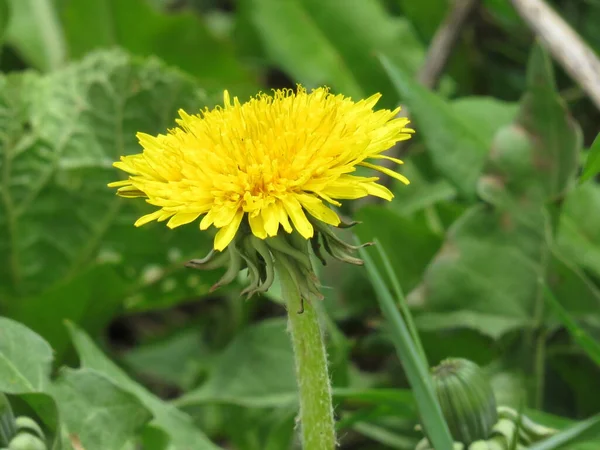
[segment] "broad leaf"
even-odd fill
[[[354,216],[362,223],[354,228],[355,233],[360,237],[361,242],[371,242],[376,239],[386,251],[392,265],[401,285],[408,291],[412,289],[418,284],[427,265],[438,250],[441,244],[440,237],[409,219],[401,216],[388,209],[373,206],[363,208]],[[375,257],[376,262],[380,263],[380,258]]]
[[[285,406],[297,401],[297,388],[295,375],[293,354],[289,337],[286,332],[284,320],[274,319],[250,327],[238,334],[221,355],[207,381],[199,388],[188,393],[177,401],[179,405],[184,406],[208,403],[227,403],[252,407]]]
[[[122,389],[136,396],[139,400],[154,416],[153,424],[169,434],[171,446],[176,450],[217,450],[218,447],[211,443],[201,430],[194,426],[190,417],[173,406],[166,403],[130,378],[126,373],[104,355],[87,335],[70,323],[69,330],[81,361],[82,367],[92,369],[104,375]]]
[[[417,83],[410,74],[383,54],[381,62],[401,98],[403,103],[407,105],[414,122],[414,126],[424,140],[427,149],[430,153],[432,161],[441,174],[454,184],[463,195],[472,198],[475,193],[476,182],[484,165],[489,148],[487,134],[459,116],[447,101]]]
[[[600,232],[600,187],[592,183],[587,183],[579,186],[568,194],[564,202],[557,235],[557,242],[559,249],[572,260],[591,272],[600,278]]]
[[[64,325],[64,320],[69,320],[82,325],[92,334],[100,332],[121,308],[123,296],[126,292],[124,280],[107,264],[91,267],[72,279],[63,281],[59,284],[34,297],[26,298],[12,304],[8,308],[12,317],[40,334],[51,346],[54,352],[56,361],[60,361],[66,350],[71,344],[67,330]]]
[[[538,209],[507,211],[495,211],[482,205],[473,207],[458,220],[449,230],[444,244],[425,272],[422,284],[409,295],[410,302],[441,313],[467,309],[482,314],[493,314],[510,321],[529,319],[537,290],[537,281],[541,268],[542,253],[545,245],[544,231],[547,226],[546,216]]]
[[[422,45],[415,36],[410,24],[406,21],[388,16],[380,3],[375,1],[355,1],[350,8],[346,0],[332,0],[325,2],[317,0],[243,0],[242,4],[246,9],[251,20],[260,37],[268,55],[295,79],[311,87],[324,84],[331,86],[336,90],[357,99],[379,92],[383,94],[382,104],[388,107],[394,107],[395,96],[391,85],[382,69],[378,66],[375,54],[379,52],[386,54],[396,64],[414,73],[419,66],[423,55]]]
[[[6,33],[6,41],[17,50],[22,58],[32,66],[43,71],[49,71],[60,67],[66,62],[66,48],[63,34],[54,1],[50,0],[8,0],[11,14]]]
[[[134,395],[117,386],[106,377],[93,370],[84,368],[79,370],[63,369],[50,390],[57,401],[64,425],[71,440],[77,440],[85,450],[101,450],[122,448],[125,442],[129,439],[151,418],[151,414]]]
[[[542,47],[536,45],[531,54],[527,72],[527,90],[520,102],[520,109],[515,122],[499,131],[495,137],[485,173],[479,188],[480,195],[490,202],[497,204],[503,198],[495,191],[504,191],[510,196],[515,197],[526,196],[530,201],[543,202],[561,197],[574,181],[578,163],[578,155],[581,148],[581,134],[578,125],[572,118],[563,101],[557,91],[550,59]]]
[[[77,58],[83,56],[91,50],[119,46],[133,54],[146,57],[155,55],[171,65],[176,66],[196,76],[205,88],[211,91],[221,91],[226,88],[238,95],[253,95],[258,89],[249,72],[238,61],[229,43],[216,37],[207,25],[205,18],[192,12],[162,13],[154,9],[147,0],[87,0],[85,1],[69,1],[63,10],[63,22],[71,56]]]
[[[41,337],[26,327],[8,318],[0,317],[0,392],[12,394],[44,392],[48,385],[52,359],[52,349]]]

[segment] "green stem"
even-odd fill
[[[282,294],[287,306],[289,325],[295,358],[297,379],[299,389],[300,409],[300,420],[303,446],[304,450],[334,450],[336,443],[331,390],[327,366],[327,358],[323,339],[315,307],[307,300],[302,302],[293,271],[285,261],[277,261],[276,266],[281,285]]]

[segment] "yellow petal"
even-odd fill
[[[389,201],[393,199],[394,195],[388,188],[379,184],[373,182],[371,183],[365,183],[364,186],[370,196],[371,195],[375,196]]]
[[[314,230],[312,224],[308,221],[300,204],[296,198],[292,194],[282,198],[281,200],[297,231],[306,239],[311,238],[314,234]]]
[[[108,183],[107,186],[112,188],[113,187],[118,187],[127,186],[131,184],[131,182],[128,178],[128,180],[124,180]]]
[[[213,224],[216,211],[214,207],[208,211],[208,212],[203,218],[200,223],[199,226],[200,230],[205,230],[207,229]]]
[[[200,213],[186,213],[180,212],[171,217],[171,218],[167,224],[168,227],[172,229],[179,226],[189,223],[197,219]]]
[[[302,205],[312,216],[321,221],[328,224],[335,226],[339,225],[340,220],[337,214],[323,203],[320,199],[310,195],[305,194],[303,195],[299,195],[298,199]]]
[[[154,220],[158,219],[158,217],[164,212],[161,210],[159,210],[152,213],[143,216],[138,219],[134,224],[134,226],[138,227],[143,225]]]
[[[362,162],[358,165],[361,165],[383,173],[402,182],[407,185],[411,182],[404,176],[394,171],[381,166],[376,165],[365,162]]]
[[[251,229],[252,233],[256,236],[261,239],[265,239],[267,237],[267,233],[265,229],[263,218],[261,214],[258,214],[254,216],[249,214],[248,219]]]
[[[262,210],[262,215],[264,222],[266,232],[270,236],[276,236],[279,226],[279,217],[276,205],[272,203]]]
[[[333,198],[342,199],[355,199],[365,197],[368,193],[361,183],[361,177],[356,177],[349,175],[344,175],[339,177],[336,181],[330,182],[322,192],[324,194]]]
[[[404,164],[404,161],[400,160],[400,159],[385,155],[379,154],[381,155],[374,155],[369,157],[369,158],[374,159],[384,159],[392,161],[398,164]]]
[[[293,229],[289,221],[289,218],[285,208],[282,203],[278,202],[275,205],[276,213],[279,221],[282,225],[284,229],[287,233],[292,233]]]
[[[147,194],[133,186],[126,186],[119,188],[117,192],[118,196],[120,196],[126,198],[132,198],[147,197]]]
[[[240,209],[234,216],[231,222],[223,227],[219,229],[215,237],[214,246],[215,249],[221,251],[225,249],[230,243],[232,241],[236,234],[244,214],[243,210]]]

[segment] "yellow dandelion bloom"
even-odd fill
[[[141,197],[160,209],[140,218],[134,225],[140,226],[154,220],[163,221],[171,228],[192,222],[202,216],[199,226],[202,231],[212,226],[219,229],[215,237],[214,249],[224,250],[235,236],[242,221],[246,217],[252,233],[261,239],[276,235],[281,228],[290,234],[295,229],[306,239],[313,237],[314,230],[307,213],[315,219],[337,227],[340,218],[327,204],[338,206],[341,199],[354,199],[372,195],[391,200],[393,195],[387,188],[377,183],[379,178],[352,175],[357,166],[364,166],[386,174],[408,184],[404,176],[367,160],[389,159],[399,164],[403,161],[381,154],[397,142],[408,139],[414,131],[406,127],[409,119],[396,117],[398,110],[373,110],[380,94],[355,103],[342,95],[334,95],[324,88],[318,88],[309,93],[301,86],[296,90],[276,90],[273,96],[260,94],[243,104],[224,93],[224,106],[192,115],[179,111],[178,126],[165,135],[153,136],[139,132],[137,136],[143,149],[142,153],[122,157],[114,166],[130,174],[129,179],[109,184],[123,197]]]

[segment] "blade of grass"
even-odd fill
[[[407,326],[413,341],[426,367],[429,367],[429,363],[414,322],[410,313],[403,291],[389,259],[383,247],[376,238],[375,241],[375,246],[383,262],[387,274],[397,299],[397,303],[400,307],[400,311]]]
[[[595,429],[596,433],[600,432],[600,415],[597,415],[575,424],[567,428],[555,435],[543,441],[536,443],[529,447],[529,450],[556,450],[562,448],[568,444],[573,444],[577,442],[582,442],[588,439]]]
[[[422,424],[431,443],[436,450],[453,450],[453,441],[432,387],[429,371],[422,360],[405,323],[387,286],[369,254],[363,248],[359,250],[361,257],[364,261],[371,282],[376,292],[382,313],[389,325],[394,345],[401,361],[413,391],[420,413]]]
[[[567,329],[572,337],[595,363],[600,366],[600,344],[596,341],[584,330],[578,325],[568,312],[562,306],[555,297],[551,290],[545,284],[544,289],[545,296],[547,301],[551,306],[563,324]]]

